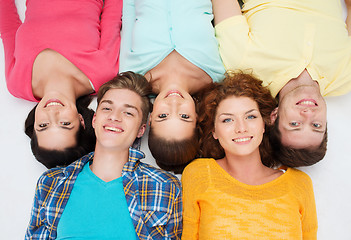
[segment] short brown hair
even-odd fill
[[[200,105],[199,127],[200,135],[200,157],[209,157],[219,159],[224,157],[225,153],[218,140],[214,139],[212,133],[214,130],[215,115],[220,102],[231,96],[242,97],[248,97],[254,100],[257,104],[265,124],[265,130],[267,133],[270,122],[270,115],[276,105],[276,101],[271,95],[270,91],[266,88],[262,86],[262,81],[249,74],[246,74],[240,71],[241,72],[228,72],[222,83],[214,83],[206,89],[207,93]],[[277,163],[271,156],[271,150],[267,134],[265,132],[262,142],[259,147],[262,163],[269,167],[275,166]]]
[[[172,171],[177,174],[182,173],[186,165],[195,158],[198,151],[198,138],[197,129],[194,129],[194,133],[190,138],[179,140],[167,140],[163,138],[156,135],[151,126],[148,137],[148,143],[149,149],[156,161],[159,167],[163,169],[168,171]]]
[[[113,89],[127,89],[132,91],[136,93],[141,97],[142,103],[141,109],[143,114],[142,121],[143,124],[147,122],[147,118],[149,113],[151,109],[151,104],[148,96],[152,94],[152,89],[149,83],[144,76],[130,71],[120,73],[115,77],[101,86],[97,94],[97,101],[98,105],[105,94],[108,90]]]
[[[279,130],[279,114],[275,121],[270,130],[269,136],[272,149],[272,153],[274,158],[278,159],[281,164],[288,167],[295,167],[310,166],[318,162],[323,159],[326,153],[327,147],[327,128],[326,128],[323,139],[321,143],[318,147],[295,149],[288,146],[284,146],[281,142],[281,134]]]

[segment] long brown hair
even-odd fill
[[[242,97],[248,97],[254,100],[257,104],[265,124],[265,132],[262,142],[259,147],[261,159],[263,164],[269,167],[276,165],[276,161],[271,156],[271,149],[268,137],[266,133],[269,131],[270,115],[276,105],[276,102],[268,89],[262,86],[262,81],[249,74],[246,74],[242,72],[228,72],[222,83],[214,83],[205,90],[204,97],[199,106],[199,114],[198,124],[200,136],[200,157],[209,157],[219,159],[224,157],[225,153],[218,140],[213,138],[212,133],[214,130],[214,123],[217,109],[221,101],[231,96]]]

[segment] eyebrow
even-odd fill
[[[71,130],[76,126],[68,127],[64,126],[60,126],[61,129],[70,130]],[[48,129],[48,127],[44,127],[46,128],[36,129],[34,129],[38,132],[42,132]]]
[[[256,109],[251,109],[252,110],[248,110],[246,113],[245,111],[245,115],[251,113],[255,111],[259,111]],[[230,113],[222,113],[218,116],[226,115],[224,116],[231,116],[235,114]]]
[[[139,110],[136,106],[128,104],[126,104],[122,105],[127,108],[130,108],[135,109],[139,114]],[[99,105],[105,103],[112,105],[113,103],[113,101],[111,100],[102,100]]]
[[[168,120],[168,118],[165,118],[161,119],[156,119],[155,122],[162,122]],[[195,121],[193,120],[189,120],[182,118],[180,118],[180,120],[185,122],[189,122],[190,123]]]
[[[290,131],[299,131],[303,128],[300,127],[296,128],[291,128],[283,127],[285,130]],[[325,132],[325,130],[320,130],[312,128],[312,131],[319,133],[320,133],[324,134]]]

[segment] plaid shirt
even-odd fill
[[[124,190],[128,207],[133,224],[139,239],[180,239],[182,230],[182,209],[181,188],[179,180],[173,175],[165,171],[157,169],[147,164],[140,162],[140,159],[144,158],[144,154],[137,150],[130,148],[129,153],[129,161],[124,165],[122,174]],[[29,225],[26,234],[25,239],[56,239],[58,223],[74,186],[75,181],[85,164],[93,159],[94,153],[90,153],[65,168],[58,168],[50,169],[40,177],[38,181]]]

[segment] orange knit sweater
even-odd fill
[[[316,239],[317,231],[317,221],[315,203],[312,182],[308,175],[301,171],[289,168],[283,175],[268,183],[255,186],[242,183],[235,179],[219,166],[214,159],[197,159],[186,168],[182,176],[183,190],[183,232],[182,239],[186,240],[193,239],[256,239],[291,239],[295,240],[302,239]]]

